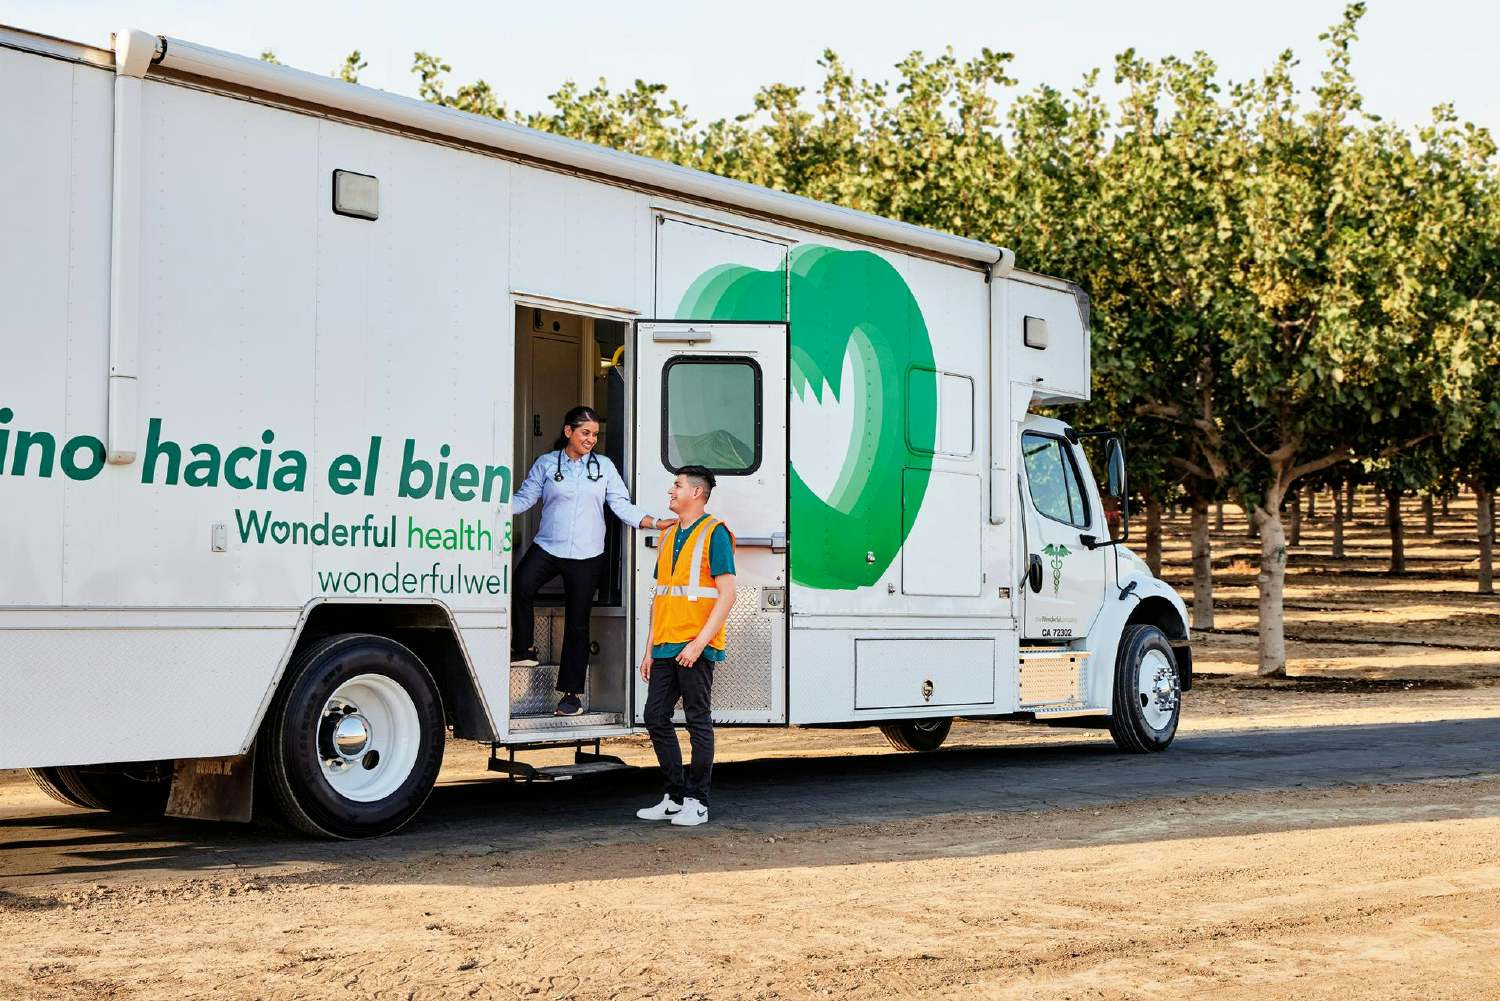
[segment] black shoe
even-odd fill
[[[583,708],[579,696],[574,694],[564,694],[555,711],[555,715],[562,716],[574,716],[582,714]]]

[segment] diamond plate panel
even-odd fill
[[[535,611],[535,626],[534,637],[540,665],[532,668],[512,668],[510,672],[510,710],[512,717],[539,715],[551,716],[556,708],[558,696],[555,688],[564,633],[565,611],[560,608],[540,608]],[[588,707],[587,689],[581,697],[586,712]]]
[[[538,653],[538,660],[543,664],[557,664],[560,659],[564,635],[565,614],[563,608],[537,608],[534,613],[534,640]]]
[[[1045,706],[1079,706],[1083,705],[1081,693],[1086,689],[1085,682],[1088,659],[1085,653],[1050,653],[1023,655],[1020,660],[1019,673],[1019,707],[1023,709]]]
[[[556,708],[558,696],[556,689],[556,681],[559,668],[557,664],[542,664],[536,667],[512,667],[510,673],[510,700],[512,717],[535,715],[551,715]],[[588,693],[586,690],[580,697],[586,712],[588,705]]]
[[[726,660],[715,668],[712,699],[715,712],[756,711],[770,711],[773,705],[772,674],[774,668],[772,616],[761,610],[761,588],[741,588],[726,627]]]
[[[259,708],[266,697],[291,634],[290,628],[113,628],[45,629],[0,629],[0,761],[0,768],[188,757],[220,757],[242,753],[253,734]]]

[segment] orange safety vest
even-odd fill
[[[673,553],[681,524],[674,526],[670,535],[662,535],[653,603],[651,640],[652,646],[690,642],[698,636],[709,619],[716,604],[718,591],[711,573],[710,542],[713,533],[722,522],[710,516],[704,516],[683,544],[685,558],[679,558],[673,566]],[[709,645],[720,651],[725,650],[726,630],[722,626]]]

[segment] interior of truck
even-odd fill
[[[553,450],[565,413],[578,404],[592,407],[602,418],[596,453],[611,460],[629,486],[632,477],[626,461],[628,395],[623,359],[629,327],[626,322],[518,304],[515,317],[515,465],[518,484],[537,459]],[[606,506],[605,568],[594,596],[590,628],[590,658],[581,716],[555,716],[558,695],[555,689],[564,628],[563,580],[555,579],[542,589],[535,602],[535,642],[539,667],[512,667],[510,686],[511,732],[567,731],[625,724],[629,713],[629,625],[625,605],[625,559],[629,538],[625,528]],[[540,504],[516,518],[513,529],[513,564],[519,564],[541,524]]]

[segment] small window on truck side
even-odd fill
[[[663,419],[662,462],[669,470],[692,464],[705,466],[717,475],[748,475],[760,467],[762,448],[762,376],[760,367],[751,358],[718,356],[676,356],[663,369]]]
[[[1021,444],[1031,499],[1038,513],[1052,520],[1082,529],[1090,526],[1090,516],[1081,476],[1071,450],[1063,439],[1050,435],[1029,431],[1022,434]]]

